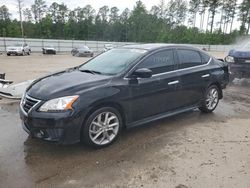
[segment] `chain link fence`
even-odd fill
[[[67,40],[45,39],[34,39],[28,38],[24,39],[20,38],[8,38],[0,37],[0,52],[5,53],[8,46],[12,46],[16,44],[17,43],[21,43],[26,42],[31,48],[32,52],[42,52],[42,48],[52,46],[56,49],[58,53],[66,53],[71,52],[72,48],[84,45],[88,46],[92,50],[97,53],[102,52],[105,44],[111,44],[117,47],[131,44],[135,44],[137,43],[121,42],[99,41],[95,41],[73,40]],[[233,45],[204,45],[195,44],[191,45],[197,47],[201,49],[205,48],[209,51],[222,52],[226,52],[230,50],[231,49],[238,48],[241,46]]]

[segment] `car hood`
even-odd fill
[[[21,45],[20,47],[14,46],[10,46],[6,48],[8,49],[6,50],[10,49],[19,50],[17,49],[22,49]]]
[[[243,50],[230,50],[229,52],[229,56],[231,56],[235,58],[242,58],[246,59],[250,58],[250,49],[249,51]]]
[[[102,86],[109,83],[111,81],[112,77],[103,75],[93,74],[82,72],[78,70],[69,71],[65,71],[53,74],[39,79],[35,81],[34,82],[27,90],[27,94],[32,97],[42,100],[49,100],[55,98],[66,96],[82,94],[83,93],[90,89],[94,89],[94,88]]]

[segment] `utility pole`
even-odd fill
[[[22,14],[22,4],[23,0],[17,0],[18,4],[18,7],[20,20],[21,30],[23,40],[24,38],[24,31],[23,27]]]

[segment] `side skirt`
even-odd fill
[[[196,109],[200,106],[196,105],[195,106],[191,106],[186,108],[180,109],[182,110],[177,110],[169,112],[163,113],[149,117],[143,119],[138,121],[134,122],[131,123],[126,126],[128,129],[132,128],[145,124],[158,120],[172,116],[182,113]]]

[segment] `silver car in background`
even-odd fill
[[[77,47],[72,49],[71,53],[73,56],[82,57],[93,57],[94,55],[94,54],[93,50],[89,49],[89,47],[82,45],[84,46]]]
[[[19,43],[15,44],[9,47],[7,47],[7,56],[9,56],[13,54],[14,55],[30,55],[31,53],[31,48],[27,45],[29,44],[23,43]]]

